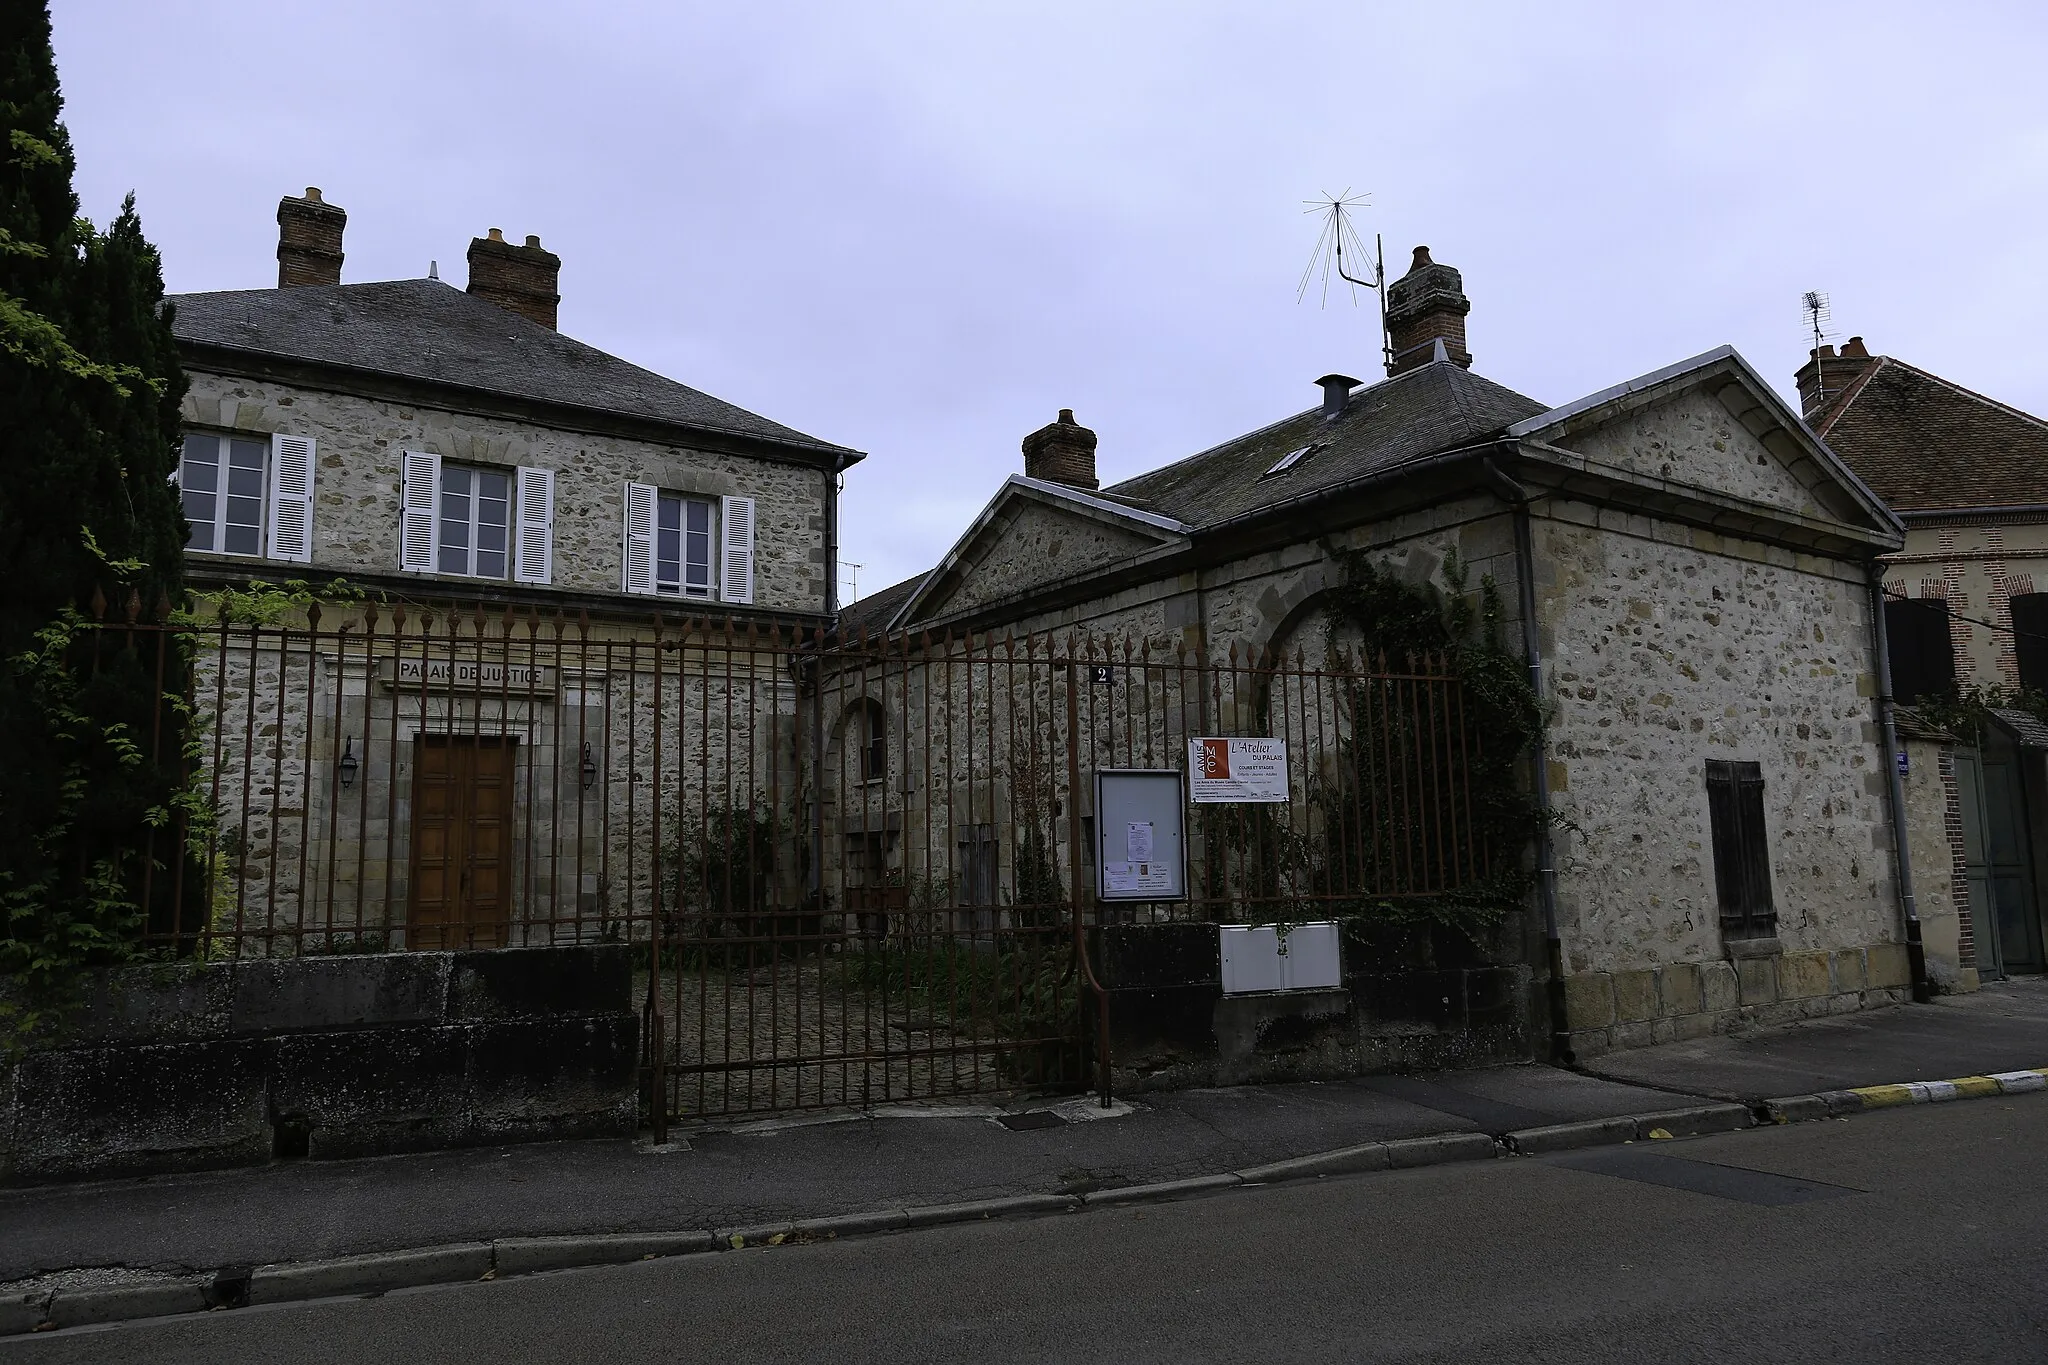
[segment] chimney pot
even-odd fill
[[[1468,369],[1473,359],[1466,347],[1465,319],[1471,305],[1463,290],[1460,271],[1432,260],[1427,246],[1417,246],[1409,273],[1387,285],[1386,318],[1391,356],[1386,366],[1391,377],[1443,358]]]
[[[1851,338],[1837,351],[1832,345],[1824,344],[1811,349],[1808,362],[1797,371],[1795,378],[1801,402],[1802,416],[1810,420],[1820,416],[1874,361],[1859,335]]]
[[[279,288],[339,284],[343,259],[343,238],[347,216],[340,207],[324,202],[317,187],[308,187],[303,197],[284,196],[278,205],[279,242],[276,254],[279,266],[278,283]]]
[[[529,236],[523,246],[506,242],[501,229],[491,228],[486,237],[473,239],[468,250],[469,277],[467,292],[552,330],[557,328],[560,258],[540,247],[538,236]]]
[[[1326,420],[1334,419],[1347,410],[1352,390],[1360,382],[1349,376],[1334,373],[1323,376],[1315,382],[1323,388],[1322,414]]]
[[[1024,438],[1022,445],[1027,477],[1092,491],[1099,487],[1095,469],[1096,433],[1075,423],[1072,409],[1060,409],[1058,420]]]
[[[525,246],[532,248],[541,248],[541,238],[535,234],[528,234],[525,240]]]

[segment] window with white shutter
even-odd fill
[[[271,499],[268,556],[283,561],[305,563],[312,561],[311,547],[315,442],[309,437],[280,434],[272,436],[270,492]]]
[[[658,490],[651,485],[628,483],[625,487],[625,503],[623,561],[623,590],[630,593],[651,595],[656,592],[654,553],[654,528]]]
[[[188,549],[241,556],[263,556],[268,546],[265,511],[270,495],[270,443],[246,436],[188,433],[184,439],[177,479],[184,513],[190,525]]]
[[[519,582],[544,584],[551,581],[552,553],[553,471],[539,468],[520,467],[517,472],[516,502],[517,518],[514,577]]]
[[[727,603],[752,604],[754,584],[754,499],[745,497],[727,496],[722,499],[721,518],[721,596]]]
[[[403,453],[401,531],[401,569],[412,572],[429,573],[434,571],[436,560],[436,501],[440,475],[440,456],[431,453],[407,451]]]

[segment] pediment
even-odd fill
[[[1804,521],[1830,523],[1880,543],[1898,538],[1897,520],[1861,480],[1800,421],[1738,355],[1726,347],[1514,425],[1508,433],[1580,456],[1598,471],[1666,490],[1696,490],[1760,510],[1774,510]]]
[[[1176,522],[1081,492],[1013,476],[908,602],[894,624],[899,627],[968,612],[995,602],[1027,595],[1034,589],[1063,582],[1182,543],[1186,531]]]

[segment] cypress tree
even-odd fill
[[[75,983],[80,967],[131,955],[151,913],[162,913],[182,854],[174,810],[182,783],[180,708],[159,701],[183,691],[182,655],[160,659],[150,632],[95,631],[89,626],[95,594],[111,604],[113,618],[179,600],[185,524],[174,486],[184,382],[164,306],[160,258],[144,237],[131,194],[104,232],[79,217],[47,3],[0,4],[0,973],[29,983],[28,997],[16,990],[12,1030],[0,1019],[0,1039],[20,1030],[19,1001]]]

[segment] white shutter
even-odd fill
[[[721,524],[721,597],[726,603],[751,604],[753,600],[754,572],[754,499],[745,497],[727,496],[722,499]]]
[[[401,569],[413,572],[433,572],[436,566],[438,521],[436,511],[440,470],[440,456],[430,453],[407,451],[403,453],[403,477],[401,527]]]
[[[310,563],[315,441],[308,437],[273,434],[270,465],[268,557],[289,562]]]
[[[539,468],[520,467],[517,471],[517,528],[513,578],[518,582],[547,584],[551,581],[552,555],[553,471]]]
[[[623,567],[623,588],[627,593],[654,594],[657,590],[655,575],[655,521],[658,492],[654,486],[629,482],[625,487],[625,505]]]

